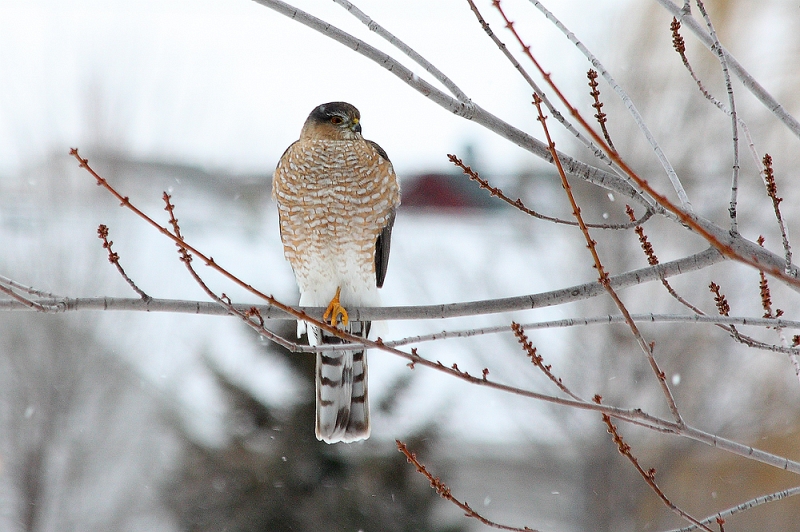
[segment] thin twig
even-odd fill
[[[545,365],[542,356],[538,354],[537,348],[532,345],[524,330],[523,326],[513,321],[510,327],[517,339],[524,349],[534,365],[538,368],[563,392],[577,401],[583,401],[585,400],[575,394],[563,383],[562,379],[558,378],[552,373],[550,365]]]
[[[709,286],[710,291],[714,294],[714,299],[718,312],[722,316],[728,316],[731,309],[726,297],[721,291],[721,287],[712,281]],[[741,334],[734,325],[720,326],[727,330],[735,340],[745,345],[752,347],[757,347],[765,345],[765,344],[747,336]],[[791,354],[796,351],[792,348],[785,348]]]
[[[690,63],[686,54],[686,47],[685,42],[680,32],[681,23],[677,18],[673,18],[670,27],[673,39],[673,47],[680,56],[685,67],[692,78],[695,82],[699,90],[706,100],[728,116],[732,115],[731,110],[711,94],[705,87],[694,71]],[[746,139],[751,156],[757,168],[761,165],[760,158],[746,122],[739,117],[737,121]],[[764,172],[760,169],[759,174],[764,178]]]
[[[772,328],[800,328],[800,321],[793,321],[778,319],[724,316],[711,316],[703,314],[683,315],[631,314],[631,318],[638,323],[677,323],[723,325],[728,324],[734,324]],[[396,347],[430,341],[435,341],[456,338],[465,338],[483,335],[505,333],[513,331],[507,324],[498,326],[457,330],[446,330],[425,335],[418,335],[391,341],[386,341],[385,345]],[[527,329],[539,329],[562,328],[591,325],[625,323],[625,317],[621,315],[607,315],[591,317],[571,318],[548,321],[526,323],[521,326]],[[750,347],[796,356],[800,353],[800,348],[766,344],[755,343]],[[337,346],[320,346],[308,349],[314,351],[318,349],[331,350],[339,350]],[[726,326],[725,331],[730,332]]]
[[[465,165],[462,160],[453,154],[448,154],[448,160],[462,170],[464,174],[468,176],[470,180],[477,182],[480,188],[488,191],[492,197],[496,197],[513,207],[526,214],[539,219],[559,224],[574,226],[578,226],[577,222],[569,220],[565,220],[541,214],[529,208],[519,199],[513,200],[508,196],[498,187],[494,187],[469,166]],[[654,213],[650,210],[646,210],[640,219],[624,224],[599,224],[587,223],[586,226],[590,228],[617,230],[622,230],[629,229],[648,220]]]
[[[773,311],[772,306],[771,293],[766,275],[762,272],[759,272],[760,279],[759,284],[759,289],[765,318],[779,318],[784,314],[780,308]],[[791,348],[788,348],[788,342],[783,332],[783,328],[779,327],[775,327],[776,332],[782,345],[790,350],[789,357],[795,371],[796,377],[800,380],[800,358],[798,350],[795,348],[796,344]],[[761,235],[756,242],[763,246],[765,240]]]
[[[415,454],[408,449],[407,445],[399,440],[396,440],[396,444],[399,451],[404,454],[408,462],[414,465],[417,471],[426,477],[430,483],[431,487],[435,490],[440,497],[454,504],[464,511],[466,516],[477,520],[489,527],[502,530],[525,532],[536,532],[535,530],[528,527],[521,528],[504,525],[488,520],[473,509],[465,502],[461,502],[453,496],[449,487],[438,477],[434,477],[421,462],[417,459]]]
[[[619,452],[629,460],[648,485],[665,505],[671,510],[681,517],[709,532],[713,532],[709,528],[693,517],[681,509],[670,500],[659,487],[655,480],[656,472],[654,468],[649,469],[645,471],[640,464],[638,460],[634,455],[629,444],[626,443],[616,427],[612,422],[608,415],[602,414],[602,420],[606,424],[608,433],[612,436],[612,440],[617,446]],[[601,402],[601,397],[596,395],[594,399],[598,404]]]
[[[768,195],[772,201],[776,219],[780,228],[784,250],[785,259],[787,267],[791,267],[792,259],[792,252],[788,237],[788,231],[780,209],[780,204],[784,199],[777,196],[777,187],[775,179],[774,172],[772,165],[772,157],[766,153],[763,159],[765,184]]]
[[[640,245],[648,260],[648,264],[655,266],[659,264],[659,260],[641,225],[637,225],[635,232],[640,242]],[[680,303],[699,315],[705,314],[701,310],[677,293],[677,292],[667,280],[666,278],[662,278],[661,282],[669,294]],[[628,205],[626,205],[626,213],[633,222],[635,216],[633,209]]]
[[[4,293],[23,305],[28,308],[40,312],[48,312],[49,309],[41,304],[23,296],[17,293],[9,287],[0,284],[0,292]]]
[[[137,286],[135,282],[126,274],[119,261],[119,254],[112,250],[113,241],[108,240],[109,230],[107,226],[103,224],[100,224],[97,231],[98,236],[103,242],[103,248],[107,250],[109,262],[115,266],[118,272],[126,282],[144,301],[148,301],[153,298],[147,294]]]
[[[9,288],[19,290],[33,296],[44,298],[53,298],[57,299],[63,297],[55,294],[30,287],[22,284],[0,274],[0,285],[5,285]]]
[[[617,151],[613,144],[606,126],[607,116],[602,110],[603,104],[600,100],[599,84],[597,82],[598,73],[593,69],[589,69],[587,73],[587,77],[589,80],[589,85],[592,90],[589,92],[593,99],[592,107],[596,110],[596,114],[594,116],[597,120],[606,141],[611,149],[615,152]]]

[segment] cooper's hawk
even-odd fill
[[[350,333],[365,337],[369,334],[370,322],[350,322],[344,306],[376,306],[380,304],[377,289],[383,285],[389,256],[391,232],[400,197],[399,183],[385,151],[375,143],[361,137],[360,111],[346,102],[332,102],[315,107],[305,122],[298,141],[289,146],[280,159],[273,178],[273,197],[277,202],[285,257],[291,263],[300,291],[300,306],[328,306],[324,318],[334,325],[340,323]],[[366,439],[370,433],[369,408],[367,398],[367,364],[365,351],[318,352],[316,367],[316,437],[329,443]],[[342,343],[340,339],[316,327],[306,327],[305,322],[298,322],[298,336],[307,330],[310,345]]]

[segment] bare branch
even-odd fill
[[[680,56],[685,67],[690,75],[697,85],[698,89],[705,98],[716,107],[727,115],[732,116],[731,110],[709,93],[695,73],[685,53],[685,42],[679,31],[680,29],[680,22],[674,17],[670,26],[673,37],[673,47]],[[758,153],[746,122],[740,118],[737,119],[738,124],[745,136],[751,156],[757,167],[761,165]],[[763,170],[759,170],[759,174],[764,178],[764,174]]]
[[[589,80],[589,85],[591,89],[590,94],[593,99],[592,107],[596,110],[596,114],[593,116],[596,118],[605,139],[611,149],[615,152],[617,151],[614,146],[606,126],[607,120],[607,115],[602,110],[603,104],[600,100],[599,84],[597,82],[598,73],[593,69],[589,69],[587,73],[587,77]]]
[[[351,319],[361,321],[404,319],[435,319],[501,313],[549,307],[592,298],[605,293],[605,289],[597,281],[536,294],[478,301],[416,306],[347,308]],[[97,298],[45,298],[36,300],[41,304],[52,307],[42,312],[59,312],[89,310],[140,310],[150,312],[173,312],[197,314],[227,314],[212,303],[206,302],[157,299],[147,302],[135,299],[101,297]],[[712,247],[702,252],[669,262],[609,277],[609,284],[617,290],[660,279],[703,269],[724,260],[721,254]],[[274,305],[256,305],[264,319],[296,319],[295,314],[287,312]],[[308,316],[321,315],[325,309],[321,307],[290,307],[295,311]],[[30,310],[13,302],[0,301],[0,310]],[[243,311],[254,305],[245,304],[235,306]]]

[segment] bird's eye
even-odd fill
[[[331,123],[337,125],[342,123],[343,121],[342,117],[338,116],[332,116],[331,119]]]

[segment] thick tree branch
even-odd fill
[[[348,308],[348,313],[353,320],[436,319],[489,314],[544,308],[592,298],[605,293],[603,286],[597,281],[551,291],[521,296],[470,302],[415,306],[363,308]],[[228,312],[216,304],[208,302],[155,299],[148,302],[140,299],[114,298],[40,298],[33,301],[52,309],[43,312],[60,312],[86,310],[138,310],[150,312],[174,312],[198,314],[224,315]],[[609,277],[609,284],[616,289],[621,289],[652,281],[702,269],[725,260],[723,256],[712,247],[702,252],[677,260]],[[296,319],[276,307],[268,305],[256,305],[264,319]],[[31,310],[26,306],[13,301],[0,301],[0,310]],[[321,316],[325,309],[314,307],[295,307],[300,311],[312,316]],[[255,305],[234,305],[244,311]]]

